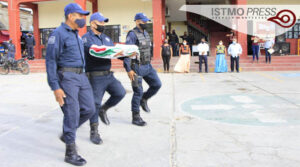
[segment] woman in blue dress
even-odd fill
[[[221,42],[220,40],[219,45],[216,46],[216,54],[215,71],[216,73],[220,73],[227,72],[227,62],[225,56],[226,58],[227,51],[225,45],[224,47],[222,40]]]

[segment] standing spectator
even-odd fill
[[[202,38],[200,43],[199,43],[197,47],[198,47],[199,55],[199,72],[202,72],[202,62],[204,59],[205,67],[205,72],[208,73],[208,66],[207,57],[209,49],[209,45],[206,43],[205,38]]]
[[[184,32],[184,35],[180,36],[181,39],[182,37],[182,41],[186,40],[187,42],[188,37],[187,32]]]
[[[220,44],[216,46],[216,55],[215,72],[218,73],[227,72],[227,62],[225,57],[226,57],[227,52],[226,48],[223,44],[223,43],[222,39],[219,43]]]
[[[28,54],[28,59],[29,59],[33,60],[34,58],[34,52],[35,40],[32,34],[30,33],[28,33],[28,37],[27,35],[25,42],[26,41],[27,52]]]
[[[172,29],[172,33],[168,33],[169,39],[169,41],[171,45],[173,50],[173,54],[174,56],[178,56],[177,47],[177,46],[179,42],[179,40],[177,35],[174,29],[173,31]]]
[[[235,36],[235,31],[233,30],[231,30],[229,34],[226,34],[227,38],[228,36],[230,41],[229,45],[232,43],[233,39],[234,37],[235,39],[236,34]]]
[[[252,47],[253,61],[252,63],[254,63],[256,57],[256,59],[258,64],[259,58],[259,54],[258,56],[259,52],[259,38],[256,36],[255,36],[251,38],[252,42]]]
[[[21,51],[22,57],[26,57],[27,53],[26,52],[26,40],[27,36],[26,33],[22,32],[21,39]]]
[[[188,44],[191,50],[191,54],[193,57],[193,48],[192,48],[195,40],[193,34],[190,32],[187,39]]]
[[[235,38],[233,38],[233,43],[229,45],[228,52],[228,53],[231,57],[231,72],[234,72],[234,63],[236,66],[236,70],[239,74],[239,57],[242,53],[242,48],[240,44],[238,42],[237,44],[237,39]]]
[[[183,43],[183,45],[181,45],[180,49],[179,53],[180,51],[180,56],[178,61],[175,66],[174,71],[176,72],[189,73],[190,69],[190,60],[191,56],[189,55],[191,55],[189,45],[188,45],[186,40],[184,40]]]
[[[271,63],[271,52],[270,54],[271,50],[269,49],[272,49],[274,45],[274,41],[271,37],[267,37],[267,39],[264,44],[265,51],[266,57],[266,63],[269,63],[267,62]]]
[[[169,44],[167,39],[165,39],[164,43],[161,47],[161,57],[163,61],[164,68],[164,72],[169,72],[170,62],[170,60],[173,56],[172,48]]]

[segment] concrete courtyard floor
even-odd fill
[[[243,73],[203,74],[196,73],[186,74],[171,74],[159,73],[163,85],[159,93],[148,102],[152,110],[150,114],[141,111],[142,118],[149,123],[147,127],[136,127],[131,124],[130,102],[132,95],[130,83],[126,73],[116,73],[115,75],[123,84],[128,93],[121,103],[109,110],[108,115],[111,122],[110,127],[100,123],[100,132],[104,141],[103,145],[94,145],[89,140],[89,127],[87,122],[79,129],[77,135],[77,145],[80,153],[88,162],[86,167],[300,167],[300,72],[241,72]],[[73,166],[63,162],[65,146],[58,138],[62,130],[62,120],[63,114],[55,101],[54,96],[47,84],[45,74],[34,74],[26,75],[11,74],[6,76],[0,76],[0,167],[66,167]],[[146,83],[143,88],[147,88]]]

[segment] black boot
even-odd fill
[[[101,120],[104,124],[109,125],[110,123],[109,119],[108,118],[106,113],[107,111],[110,107],[106,106],[108,105],[104,105],[100,108],[99,115],[99,116]]]
[[[93,142],[91,143],[98,144],[102,144],[103,142],[98,132],[98,123],[93,123],[95,124],[91,124],[90,127],[91,128],[90,135],[90,140]]]
[[[64,144],[65,142],[64,135],[62,134],[61,133],[60,139]]]
[[[87,163],[85,159],[84,159],[80,156],[77,154],[76,147],[75,143],[71,143],[73,144],[68,144],[66,145],[65,162],[72,164],[72,165],[81,166],[85,165]]]
[[[149,113],[150,111],[150,110],[147,103],[147,99],[143,98],[142,99],[140,102],[140,104],[142,108],[144,111]]]
[[[139,112],[133,112],[132,115],[132,124],[139,126],[145,126],[148,124],[144,121],[143,120],[140,116]]]

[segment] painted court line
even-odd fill
[[[205,82],[205,79],[203,74],[201,73],[200,72],[200,77],[203,82]]]
[[[280,79],[265,73],[261,72],[254,72],[257,74],[264,77],[275,81],[282,82],[284,81]]]
[[[222,104],[218,104],[220,105],[191,105],[191,109],[194,110],[230,110],[234,108],[235,108],[235,106]]]

